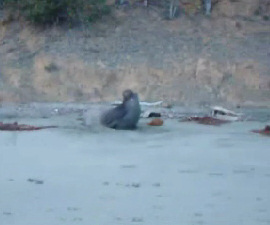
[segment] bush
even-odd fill
[[[63,21],[73,22],[77,21],[84,22],[92,22],[100,18],[104,15],[109,13],[110,9],[108,5],[106,5],[106,0],[3,0],[4,4],[4,8],[10,9],[14,11],[18,11],[20,15],[21,15],[31,22],[41,24],[48,24],[57,23]]]

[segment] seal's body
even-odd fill
[[[139,120],[141,112],[138,96],[138,95],[130,90],[125,90],[123,93],[123,103],[118,106],[103,113],[101,116],[100,120],[101,124],[107,127],[114,129],[135,129]]]

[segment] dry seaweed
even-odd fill
[[[207,116],[203,117],[198,117],[194,116],[196,117],[190,117],[184,118],[184,119],[180,121],[183,122],[188,122],[193,121],[199,123],[199,124],[210,125],[218,126],[226,123],[228,123],[231,121],[223,120]]]
[[[34,126],[23,124],[18,124],[17,122],[11,123],[4,123],[0,122],[0,130],[5,131],[29,131],[45,129],[50,128],[55,128],[58,126]]]
[[[258,133],[264,135],[270,136],[270,125],[267,125],[267,127],[266,125],[264,129],[256,130],[252,130],[253,133]]]

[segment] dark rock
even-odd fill
[[[152,112],[151,112],[148,117],[161,117],[161,114],[160,113]]]
[[[41,180],[33,179],[30,178],[26,181],[31,182],[37,184],[42,184],[45,182]]]

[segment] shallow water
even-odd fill
[[[146,120],[141,120],[137,131],[116,131],[99,127],[95,129],[82,127],[75,114],[47,119],[19,118],[18,122],[34,125],[59,125],[59,128],[28,132],[0,132],[0,225],[45,225],[74,224],[112,225],[116,224],[183,225],[207,224],[212,225],[239,225],[270,224],[270,138],[249,132],[250,130],[263,128],[267,123],[255,121],[230,123],[217,127],[206,126],[187,122],[181,123],[175,120],[166,120],[163,127],[146,127]]]

